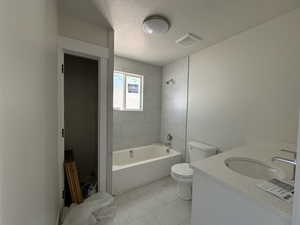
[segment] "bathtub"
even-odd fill
[[[182,158],[180,153],[172,149],[160,144],[153,144],[150,145],[116,151],[113,152],[112,182],[112,189],[114,195],[120,194],[132,189],[146,184],[169,175],[170,175],[170,170],[172,165],[176,163],[181,162]]]

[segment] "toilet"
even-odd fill
[[[192,188],[193,170],[190,166],[190,163],[204,159],[217,154],[217,148],[203,143],[197,142],[189,142],[188,145],[189,163],[179,163],[172,166],[171,171],[171,175],[173,179],[177,182],[177,195],[182,199],[187,200],[191,200],[192,198]]]

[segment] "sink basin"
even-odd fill
[[[283,172],[279,169],[266,164],[266,163],[253,159],[249,158],[237,157],[232,157],[225,160],[225,165],[230,169],[242,175],[256,179],[266,180],[270,180],[274,178],[281,179],[285,178]]]

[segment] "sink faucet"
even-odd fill
[[[290,159],[282,157],[280,157],[276,156],[272,158],[272,161],[277,161],[289,164],[293,166],[293,173],[292,178],[293,182],[295,179],[296,169],[296,165],[297,161],[296,163],[297,153],[295,151],[291,151],[286,149],[281,149],[280,151],[289,153],[293,154],[294,158],[295,159]]]

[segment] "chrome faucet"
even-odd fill
[[[295,159],[290,159],[282,157],[280,157],[276,156],[272,158],[272,161],[277,161],[289,164],[293,166],[293,173],[292,178],[293,182],[295,179],[296,169],[296,165],[297,161],[296,163],[297,153],[295,151],[291,151],[286,149],[281,149],[280,151],[289,153],[293,154],[294,158]]]
[[[173,136],[170,134],[168,134],[167,137],[167,142],[165,144],[169,149],[172,145]]]

